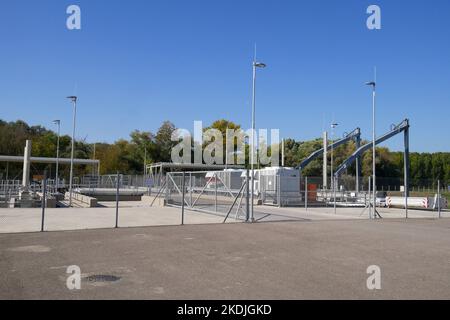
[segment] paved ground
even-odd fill
[[[384,219],[379,221],[357,220],[282,222],[247,224],[220,224],[113,229],[0,235],[0,299],[128,299],[135,298],[158,299],[323,299],[450,299],[450,219],[412,219],[408,220]],[[85,277],[97,274],[121,277],[117,282],[94,282],[91,277],[83,281],[81,290],[69,291],[66,287],[66,267],[77,264]],[[369,291],[366,287],[366,270],[369,265],[378,265],[381,269],[381,290]]]
[[[46,209],[45,218],[45,231],[111,228],[115,227],[116,212],[115,208],[111,207],[111,203],[105,203],[106,207],[96,208],[58,208]],[[181,212],[179,208],[166,207],[160,208],[134,202],[127,203],[123,202],[120,208],[119,215],[119,227],[125,227],[146,226],[177,225],[181,225]],[[0,233],[27,232],[31,232],[40,231],[42,214],[39,208],[22,208],[7,209],[0,209]],[[193,212],[186,212],[184,224],[198,224],[221,223],[224,218],[209,214]]]
[[[46,209],[45,222],[45,231],[111,228],[115,226],[115,202],[101,202],[102,208],[66,208]],[[269,206],[255,206],[255,219],[261,222],[286,221],[342,220],[355,219],[368,219],[368,211],[361,208],[337,208],[336,215],[333,208],[310,208],[306,210],[300,207],[280,208]],[[148,203],[142,202],[125,202],[120,203],[119,218],[119,226],[125,227],[173,225],[181,225],[181,209],[172,207],[150,207]],[[41,227],[41,208],[16,208],[12,209],[2,208],[0,212],[0,233],[27,232],[39,231]],[[184,224],[201,224],[222,223],[229,206],[223,206],[218,209],[223,212],[216,215],[186,210]],[[405,218],[405,211],[401,209],[378,208],[379,211],[384,218]],[[437,212],[416,210],[409,210],[409,218],[437,218]],[[235,213],[233,209],[227,222],[239,222],[242,220],[235,220]],[[214,206],[205,206],[204,209],[214,211]],[[450,217],[449,211],[441,214],[445,217]]]

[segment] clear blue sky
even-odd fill
[[[258,73],[257,94],[257,127],[280,128],[282,136],[303,140],[318,137],[333,119],[339,123],[336,136],[360,126],[366,139],[371,136],[371,94],[364,82],[372,79],[372,69],[375,64],[378,70],[378,133],[388,130],[391,124],[408,117],[411,121],[411,151],[450,151],[450,1],[371,1],[357,0],[335,1],[191,0],[128,1],[96,0],[83,1],[47,0],[38,1],[2,0],[0,8],[0,118],[10,121],[18,119],[52,128],[52,119],[61,118],[63,133],[71,133],[71,107],[65,96],[75,94],[79,96],[77,138],[87,137],[87,141],[112,141],[126,137],[134,129],[156,131],[163,120],[171,120],[177,126],[192,130],[193,120],[202,120],[207,124],[216,119],[225,118],[237,122],[246,128],[250,127],[251,105],[251,64],[255,42],[258,49],[258,57],[269,66]],[[382,12],[382,30],[372,32],[366,28],[366,9],[371,3],[380,5]],[[80,5],[82,12],[82,30],[69,32],[66,27],[66,7],[71,4]],[[398,136],[385,145],[395,150],[402,150],[402,137]]]

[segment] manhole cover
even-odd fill
[[[92,275],[84,277],[84,280],[90,282],[113,282],[117,281],[121,279],[122,278],[117,276],[111,275],[104,275],[98,274],[100,275]]]

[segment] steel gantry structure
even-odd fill
[[[359,127],[349,133],[344,135],[344,137],[330,144],[326,147],[327,151],[333,150],[339,146],[348,142],[354,140],[356,145],[356,149],[360,149],[361,139],[361,131]],[[312,153],[305,159],[295,168],[301,171],[312,161],[318,157],[324,154],[324,147],[318,150],[317,150]],[[359,178],[361,174],[360,158],[358,155],[356,158],[356,188],[359,192]]]
[[[409,119],[405,119],[397,125],[393,125],[390,131],[376,139],[375,144],[377,145],[393,137],[402,132],[404,133],[404,179],[405,197],[409,197],[409,173],[410,169],[409,152]],[[373,143],[371,142],[360,147],[348,158],[338,167],[334,174],[336,179],[355,161],[360,158],[363,153],[373,147]]]

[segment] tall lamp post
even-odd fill
[[[251,185],[251,214],[250,218],[253,223],[254,220],[254,159],[255,153],[254,155],[256,145],[255,140],[255,116],[256,94],[256,68],[265,68],[266,64],[259,62],[257,62],[255,58],[253,62],[253,79],[252,102],[252,132],[251,136],[252,142],[251,147],[251,176],[250,180],[252,184]]]
[[[373,209],[371,217],[375,218],[376,214],[376,148],[375,150],[376,145],[375,124],[375,113],[376,91],[376,82],[374,81],[370,81],[372,82],[368,82],[365,84],[372,87],[372,124],[373,128],[372,132],[373,146],[372,145],[373,152],[372,156],[373,158],[372,165],[373,175],[372,179],[373,205]]]
[[[336,179],[334,175],[333,167],[334,157],[334,130],[338,125],[338,123],[332,123],[331,126],[331,181],[332,186],[334,201],[334,212],[336,215]]]
[[[69,96],[68,99],[70,99],[73,105],[73,128],[72,132],[71,151],[70,171],[69,190],[69,207],[73,206],[72,205],[72,200],[73,172],[74,152],[74,145],[75,133],[76,115],[76,111],[77,97],[75,96]]]
[[[60,140],[60,120],[54,120],[53,123],[57,125],[57,141],[56,160],[56,168],[55,181],[56,193],[58,193],[59,181],[59,158]]]

